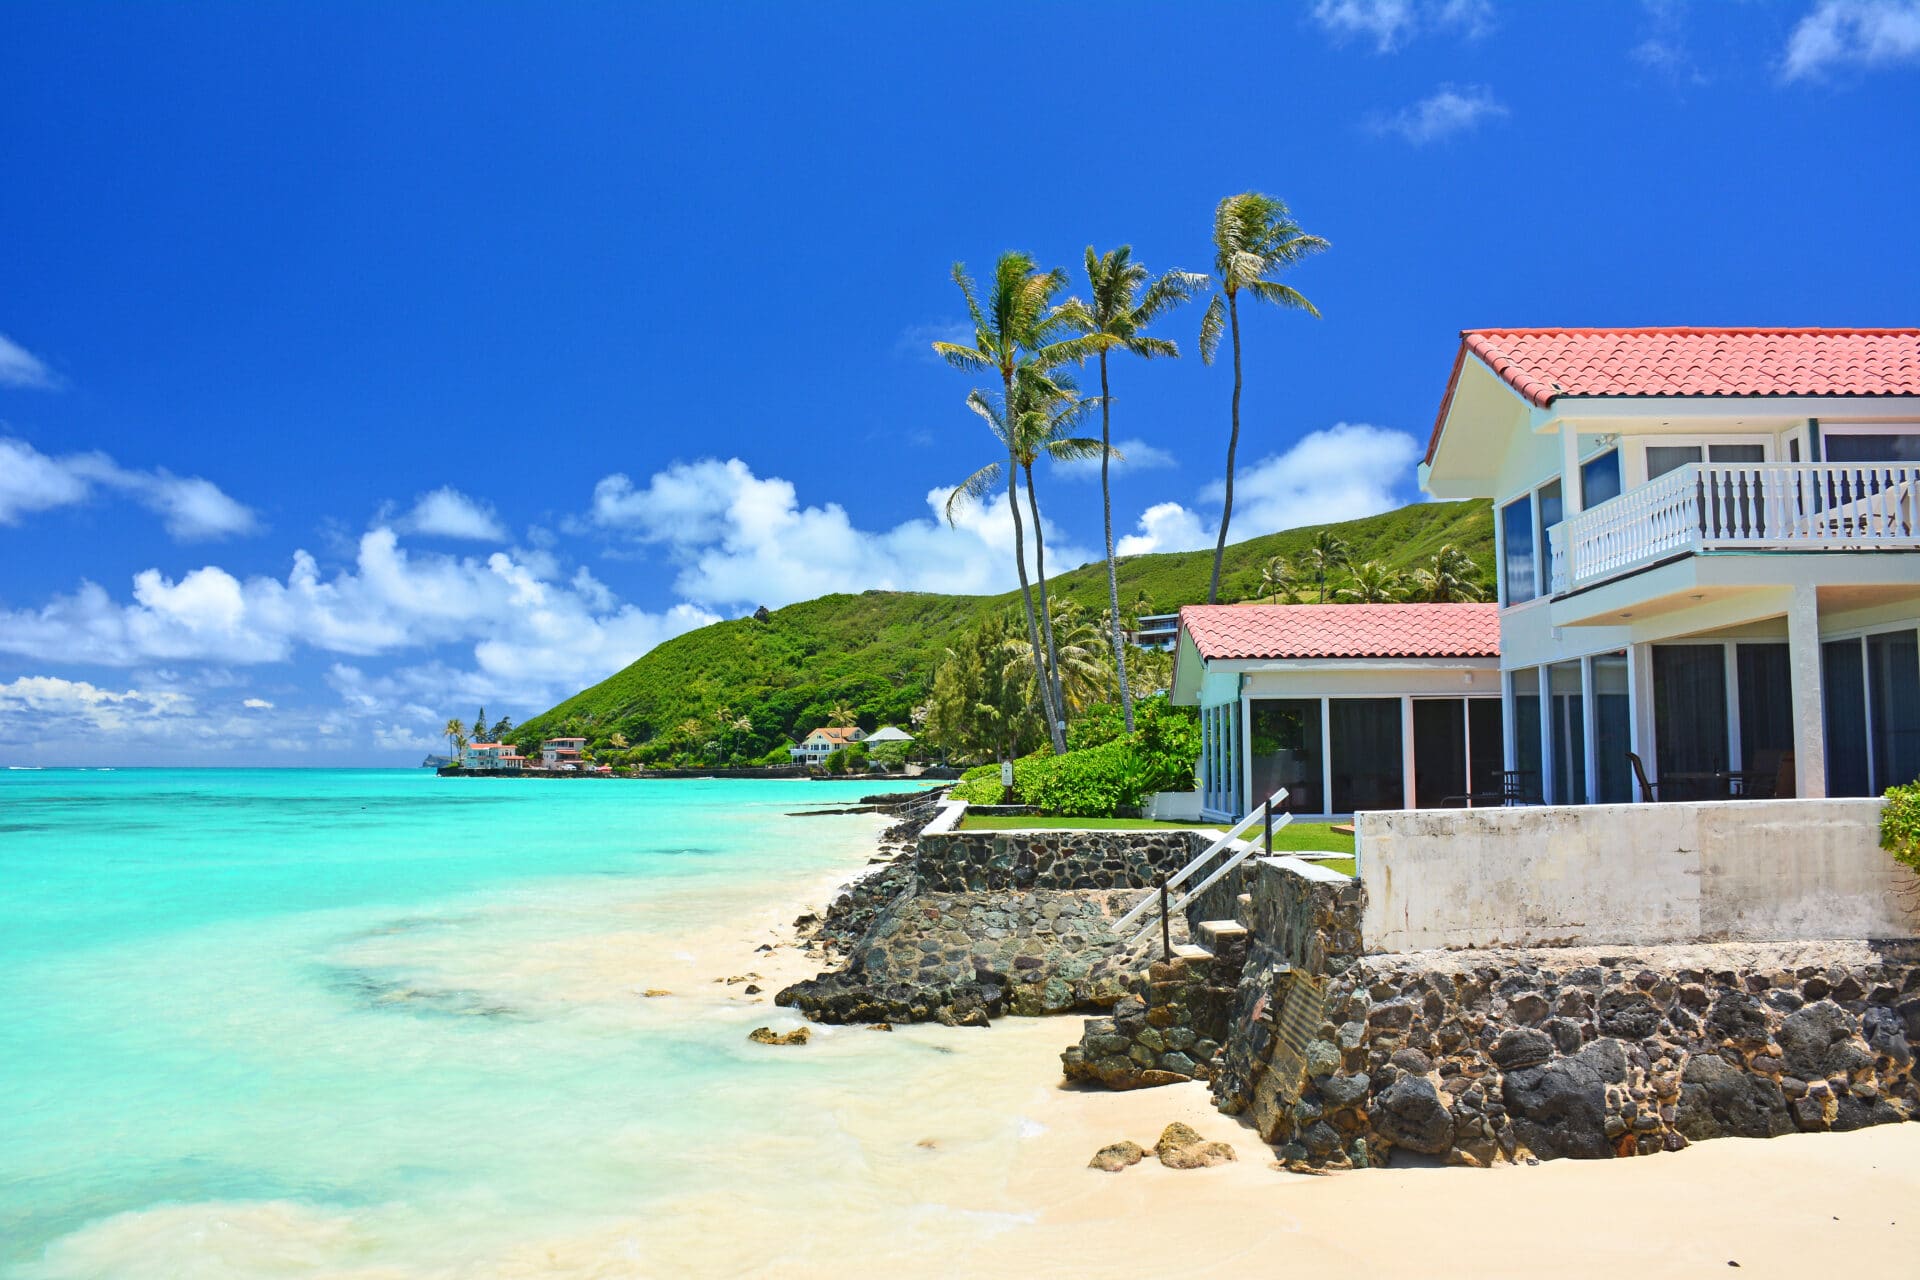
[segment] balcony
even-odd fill
[[[1723,551],[1920,550],[1920,466],[1907,464],[1773,463],[1687,464],[1548,529],[1550,592],[1559,596],[1683,554]]]

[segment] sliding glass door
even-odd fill
[[[1259,699],[1251,703],[1251,765],[1254,793],[1250,800],[1257,804],[1283,786],[1288,794],[1281,807],[1290,813],[1327,813],[1323,787],[1322,720],[1320,699]]]
[[[1417,698],[1413,699],[1415,807],[1464,807],[1470,795],[1482,797],[1473,803],[1496,805],[1503,786],[1504,746],[1499,700],[1491,697],[1468,698]]]
[[[1726,798],[1725,787],[1714,777],[1730,768],[1727,711],[1726,656],[1723,644],[1664,644],[1653,647],[1654,694],[1660,799],[1665,800],[1705,800]]]
[[[1890,786],[1920,779],[1920,633],[1907,629],[1827,642],[1822,645],[1822,684],[1828,792],[1829,796],[1876,796]]]
[[[1329,712],[1333,812],[1349,813],[1361,810],[1400,809],[1405,807],[1402,744],[1402,699],[1397,698],[1343,698],[1330,701]]]

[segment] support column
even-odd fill
[[[1416,809],[1413,698],[1403,695],[1401,699],[1401,720],[1403,791],[1403,809]]]
[[[1642,643],[1628,645],[1627,677],[1630,714],[1630,749],[1640,759],[1650,778],[1657,785],[1657,777],[1651,645]],[[1633,785],[1633,796],[1635,803],[1643,799],[1636,778]]]
[[[1817,593],[1812,585],[1795,586],[1787,614],[1791,693],[1794,721],[1795,769],[1797,793],[1800,798],[1823,798],[1827,795],[1824,749],[1824,712],[1821,682],[1822,672]]]
[[[1587,804],[1599,803],[1599,776],[1597,718],[1598,706],[1593,675],[1593,656],[1587,656],[1580,659],[1582,720],[1582,754],[1584,765],[1583,786]]]

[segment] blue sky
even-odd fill
[[[1920,289],[1920,1],[1538,5],[1454,0],[1332,0],[1294,6],[898,6],[40,5],[9,8],[0,61],[8,119],[0,149],[0,763],[415,764],[449,714],[526,717],[689,626],[838,588],[1003,589],[1012,579],[1001,510],[976,510],[948,529],[933,508],[992,451],[962,399],[970,383],[926,351],[963,318],[947,268],[1016,247],[1077,272],[1084,246],[1129,243],[1150,267],[1206,269],[1213,203],[1249,188],[1281,195],[1333,248],[1292,277],[1325,316],[1250,315],[1238,537],[1414,501],[1412,472],[1463,326],[1563,324],[1912,325]],[[1197,305],[1166,322],[1182,360],[1115,366],[1115,433],[1134,461],[1115,481],[1116,524],[1132,550],[1210,542],[1231,379],[1192,356]],[[1039,484],[1058,565],[1093,557],[1100,544],[1098,485],[1051,472]]]

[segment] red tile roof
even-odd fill
[[[1187,606],[1180,611],[1181,627],[1191,635],[1203,659],[1381,658],[1392,657],[1497,657],[1500,653],[1498,607],[1490,603],[1412,603],[1400,604]]]
[[[856,726],[825,726],[816,729],[808,737],[819,736],[831,741],[850,743],[857,740],[855,736],[860,732]]]
[[[1470,351],[1532,404],[1544,407],[1560,396],[1819,396],[1920,395],[1920,329],[1793,329],[1679,327],[1620,329],[1466,329],[1427,453],[1430,463],[1465,357]]]

